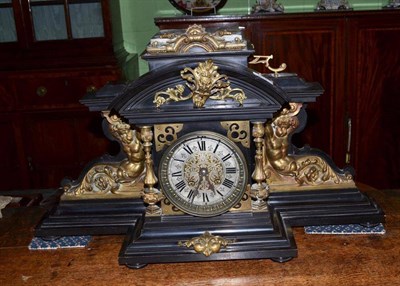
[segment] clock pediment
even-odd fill
[[[229,97],[222,99],[222,97],[215,99],[209,98],[202,107],[196,107],[192,100],[171,100],[157,107],[155,100],[156,94],[176,93],[180,87],[181,98],[190,97],[190,88],[193,84],[181,76],[183,70],[187,69],[194,70],[200,63],[196,61],[190,62],[177,62],[172,66],[164,67],[150,72],[125,87],[124,93],[111,102],[108,109],[113,110],[134,124],[149,124],[175,122],[187,122],[203,120],[226,120],[229,116],[229,120],[237,120],[248,119],[264,121],[269,118],[290,100],[285,91],[271,81],[255,71],[242,66],[236,66],[215,60],[214,65],[218,71],[218,75],[223,76],[231,91],[241,90],[245,98],[241,103]]]

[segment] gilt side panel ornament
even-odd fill
[[[142,188],[145,168],[144,163],[144,153],[142,144],[138,138],[138,132],[129,125],[124,122],[116,115],[111,115],[107,112],[103,112],[103,115],[109,123],[108,128],[113,137],[119,141],[126,156],[126,158],[119,162],[112,162],[98,163],[91,167],[80,182],[71,182],[64,185],[65,195],[66,197],[99,196],[112,194],[131,195],[136,193]]]
[[[227,132],[227,137],[234,142],[239,143],[241,143],[242,146],[246,148],[250,148],[250,129],[249,122],[247,121],[223,121],[222,120],[221,125]]]
[[[264,171],[267,177],[267,181],[273,191],[281,188],[288,189],[300,189],[304,187],[308,189],[317,188],[322,185],[326,188],[354,187],[355,185],[351,174],[346,172],[342,174],[333,169],[328,163],[325,158],[317,155],[293,155],[289,154],[289,137],[299,125],[299,121],[297,115],[302,107],[302,103],[290,103],[290,107],[282,110],[279,115],[270,122],[265,125],[264,166]]]
[[[158,124],[154,126],[155,147],[157,152],[158,152],[169,146],[174,142],[177,140],[179,132],[183,129],[183,124],[177,124],[179,123],[175,124]]]
[[[186,80],[186,86],[190,89],[190,93],[184,96],[185,88],[183,85],[178,85],[173,88],[169,88],[164,91],[157,92],[153,101],[157,108],[166,103],[172,101],[176,102],[181,101],[185,101],[189,99],[193,100],[194,107],[199,108],[203,107],[206,102],[209,98],[215,100],[224,100],[228,98],[235,100],[241,105],[246,98],[243,90],[238,88],[231,88],[229,79],[226,75],[218,73],[218,66],[214,65],[213,60],[208,60],[204,62],[200,62],[198,66],[194,69],[187,67],[180,72],[182,79]]]

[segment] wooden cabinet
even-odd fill
[[[346,132],[341,121],[345,112],[344,105],[337,106],[335,102],[344,102],[345,93],[339,91],[343,84],[344,78],[341,73],[344,64],[335,56],[343,52],[343,42],[336,40],[342,37],[344,29],[342,19],[330,18],[318,22],[312,17],[288,17],[285,21],[275,18],[250,23],[251,41],[255,43],[256,54],[274,54],[273,65],[278,66],[282,63],[288,64],[285,72],[296,73],[307,81],[317,81],[322,85],[325,91],[323,95],[319,97],[315,103],[310,103],[307,107],[308,122],[305,130],[293,136],[293,141],[298,147],[308,143],[313,147],[321,149],[330,154],[339,165],[343,166],[344,150],[344,140],[337,140],[337,133],[343,138]],[[257,65],[252,68],[265,72],[270,72],[264,68]]]
[[[354,17],[349,23],[349,33],[353,36],[349,38],[348,61],[348,68],[349,74],[347,87],[348,91],[349,116],[352,120],[352,138],[351,147],[352,161],[357,171],[358,175],[364,182],[385,188],[400,188],[400,129],[398,125],[398,113],[397,109],[400,105],[400,13],[386,14],[381,15],[377,14],[369,17]]]
[[[109,82],[120,79],[121,73],[113,53],[111,29],[111,22],[107,0],[42,1],[12,0],[5,0],[0,2],[0,15],[4,16],[1,21],[7,21],[16,25],[7,26],[9,30],[0,29],[0,155],[2,159],[0,163],[0,190],[27,188],[54,188],[60,186],[60,181],[65,177],[77,178],[85,165],[97,157],[109,151],[110,143],[105,137],[101,129],[101,114],[89,112],[79,101],[87,92],[92,92]],[[38,19],[46,15],[49,19]],[[79,24],[82,19],[86,19],[85,23]],[[95,15],[88,15],[89,11]]]
[[[274,55],[273,63],[277,66],[284,62],[288,65],[286,72],[296,73],[308,81],[317,81],[324,87],[325,93],[307,107],[308,121],[306,129],[301,133],[294,136],[293,141],[298,147],[307,144],[327,152],[339,167],[344,167],[346,163],[354,166],[356,171],[356,180],[381,188],[400,188],[400,151],[398,147],[400,142],[400,130],[396,125],[397,116],[395,111],[400,99],[400,51],[400,10],[383,10],[381,11],[354,11],[319,13],[231,16],[220,16],[157,18],[155,23],[162,29],[185,28],[190,24],[195,23],[210,27],[221,27],[240,26],[244,27],[248,38],[253,44],[257,55]],[[252,67],[262,72],[267,72],[264,67]]]
[[[0,156],[4,159],[0,165],[0,173],[9,179],[0,181],[0,189],[31,188],[41,188],[58,187],[62,178],[66,176],[77,178],[85,164],[108,151],[110,144],[101,131],[102,119],[99,113],[92,113],[78,102],[86,93],[98,89],[109,81],[117,80],[120,76],[119,70],[115,68],[84,68],[74,71],[59,69],[53,71],[47,70],[34,71],[0,72],[3,80],[1,100],[6,103],[2,107],[0,122],[0,131],[2,135]]]

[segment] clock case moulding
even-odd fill
[[[110,83],[95,93],[87,94],[81,101],[90,111],[101,112],[104,117],[103,130],[108,139],[120,143],[120,153],[115,156],[105,155],[91,162],[86,166],[77,180],[64,179],[62,186],[64,193],[59,201],[37,226],[35,235],[47,239],[69,235],[98,235],[127,234],[119,255],[119,263],[134,268],[140,268],[149,263],[156,263],[268,258],[282,262],[297,256],[297,250],[291,227],[296,226],[357,223],[364,224],[376,224],[384,221],[384,213],[370,198],[358,190],[352,178],[353,170],[349,167],[340,170],[324,152],[315,149],[294,147],[290,137],[306,128],[306,104],[315,101],[324,91],[318,83],[305,82],[295,74],[261,74],[248,67],[248,57],[254,53],[251,44],[242,38],[230,42],[243,45],[238,49],[215,50],[217,41],[228,42],[232,35],[241,35],[241,30],[207,31],[200,26],[195,25],[196,33],[206,33],[209,45],[204,44],[204,38],[190,37],[190,29],[161,31],[152,40],[141,57],[149,62],[150,71],[136,80],[128,83]],[[203,130],[210,130],[221,133],[220,122],[232,122],[245,121],[252,125],[257,122],[267,123],[263,140],[268,151],[268,136],[276,136],[270,127],[288,117],[297,123],[286,139],[286,153],[284,159],[290,162],[282,167],[297,166],[296,171],[279,167],[280,160],[272,161],[265,158],[263,169],[269,176],[270,193],[267,200],[268,210],[252,210],[229,212],[213,217],[198,217],[184,214],[168,215],[148,215],[142,198],[143,182],[148,167],[143,150],[136,149],[147,140],[135,134],[135,129],[145,126],[183,124],[182,134]],[[210,61],[216,66],[219,74],[228,76],[231,87],[242,89],[247,97],[242,105],[234,100],[207,100],[202,108],[196,108],[191,100],[173,101],[159,107],[154,104],[155,94],[187,83],[180,75],[185,68],[195,69],[200,63]],[[205,255],[180,245],[206,232],[214,236],[227,238],[231,243],[211,255]],[[310,173],[301,173],[298,169],[312,162],[326,170],[331,179],[313,180]],[[241,147],[248,163],[250,178],[255,166],[255,147],[252,142],[250,148]],[[158,175],[158,165],[164,149],[157,151],[153,142],[151,151],[154,174]],[[190,38],[185,42],[178,37]],[[229,39],[222,39],[226,34]]]

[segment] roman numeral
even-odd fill
[[[221,159],[224,161],[224,162],[231,158],[232,156],[232,154],[228,154],[226,155]]]
[[[189,200],[193,200],[194,198],[194,190],[190,190],[187,196],[187,197]]]
[[[223,194],[218,190],[216,190],[216,191],[219,195],[223,197]]]
[[[205,151],[206,149],[206,142],[202,140],[198,141],[197,143],[199,147],[200,151]]]
[[[182,191],[186,186],[185,182],[183,181],[181,181],[176,184],[175,185],[175,186],[178,190],[179,192],[183,192]]]
[[[230,189],[231,187],[232,189],[232,187],[234,183],[234,182],[228,179],[225,179],[223,183],[221,184],[224,185],[226,187]]]
[[[203,202],[209,202],[209,199],[207,194],[205,193],[203,193]]]
[[[172,175],[172,177],[181,177],[182,175],[182,171],[176,171],[178,172],[174,172],[170,175]]]
[[[216,152],[219,146],[219,142],[215,147],[213,151],[213,153],[217,153]]]
[[[187,145],[186,144],[183,148],[187,153],[191,155],[193,152],[189,146]]]
[[[229,174],[235,174],[237,172],[236,167],[229,167],[227,168],[226,169],[226,173]]]

